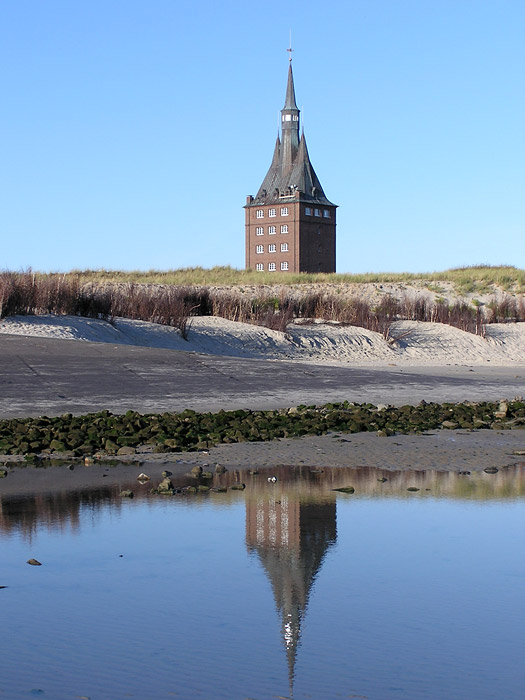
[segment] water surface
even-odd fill
[[[0,659],[0,698],[39,697],[56,699],[185,698],[228,699],[315,698],[424,699],[454,700],[523,698],[525,645],[524,468],[514,467],[492,475],[477,472],[469,476],[435,472],[386,473],[387,483],[376,481],[383,473],[372,469],[323,471],[280,467],[272,472],[279,480],[270,484],[267,474],[230,473],[215,479],[216,484],[244,480],[246,490],[167,498],[148,494],[151,485],[113,483],[110,474],[98,488],[3,495],[0,513],[0,574],[3,641]],[[133,500],[119,498],[119,491],[129,484],[137,494]],[[341,485],[355,485],[356,493],[350,496],[332,490]],[[24,563],[33,556],[44,564],[37,568]]]

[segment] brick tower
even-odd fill
[[[246,237],[246,268],[262,271],[315,272],[333,273],[336,269],[336,206],[327,199],[310,161],[304,133],[300,134],[299,111],[296,104],[292,67],[290,58],[285,104],[281,112],[281,137],[277,137],[271,165],[255,197],[248,195],[245,207]]]

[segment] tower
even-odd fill
[[[296,103],[292,66],[290,57],[285,103],[281,113],[281,133],[277,138],[270,167],[255,197],[247,196],[245,208],[246,248],[246,268],[262,271],[303,272],[335,272],[336,266],[336,206],[327,199],[310,161],[304,133],[300,133],[300,112]]]

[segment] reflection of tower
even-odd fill
[[[305,615],[310,591],[328,548],[336,542],[336,507],[335,498],[323,502],[301,501],[301,497],[291,491],[282,494],[272,493],[259,494],[246,504],[246,538],[249,551],[257,553],[271,582],[277,609],[281,618],[283,640],[286,650],[291,691],[293,686],[295,662],[301,629],[301,623]]]

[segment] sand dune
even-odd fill
[[[112,323],[99,320],[68,316],[17,316],[4,319],[0,322],[0,333],[47,338],[53,338],[188,351],[212,355],[283,360],[296,360],[304,362],[376,366],[392,364],[414,366],[459,364],[508,366],[525,364],[525,323],[488,325],[486,339],[443,324],[407,321],[394,323],[391,332],[396,341],[390,344],[378,333],[361,328],[320,322],[312,325],[291,324],[285,333],[247,324],[229,321],[218,317],[200,317],[192,319],[188,340],[184,340],[177,329],[147,322],[117,319]]]

